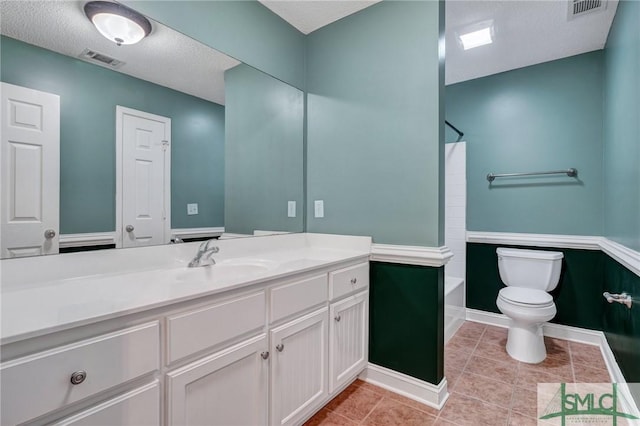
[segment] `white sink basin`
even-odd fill
[[[267,270],[276,268],[280,264],[272,260],[267,259],[255,258],[235,258],[231,259],[222,260],[213,265],[212,264],[212,268],[217,268],[221,267],[225,268],[229,266],[238,266],[247,267],[248,269],[257,268],[262,268],[263,270]]]

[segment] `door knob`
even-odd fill
[[[133,232],[134,230],[134,226],[132,225],[127,225],[125,228],[126,231],[129,232]]]
[[[45,229],[44,235],[46,239],[51,239],[55,237],[56,235],[56,234],[55,230],[51,229],[47,229],[46,231]]]

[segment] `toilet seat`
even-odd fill
[[[518,287],[505,287],[499,291],[498,297],[502,299],[506,302],[521,306],[534,307],[540,307],[553,305],[553,299],[550,294],[541,290]]]

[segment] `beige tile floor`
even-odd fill
[[[445,347],[445,369],[450,397],[441,411],[359,380],[355,382],[335,398],[306,423],[310,426],[343,426],[366,425],[371,426],[410,425],[536,425],[536,405],[537,383],[580,382],[602,383],[611,381],[599,348],[558,339],[545,338],[548,356],[544,362],[535,365],[518,362],[509,357],[505,350],[506,338],[506,329],[466,321]]]

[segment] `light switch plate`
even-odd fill
[[[198,213],[198,204],[196,203],[190,203],[188,204],[187,205],[187,215],[197,215]]]
[[[296,201],[288,201],[288,217],[292,218],[296,217]]]
[[[314,203],[314,217],[317,218],[323,218],[324,216],[324,204],[323,200],[315,200]]]

